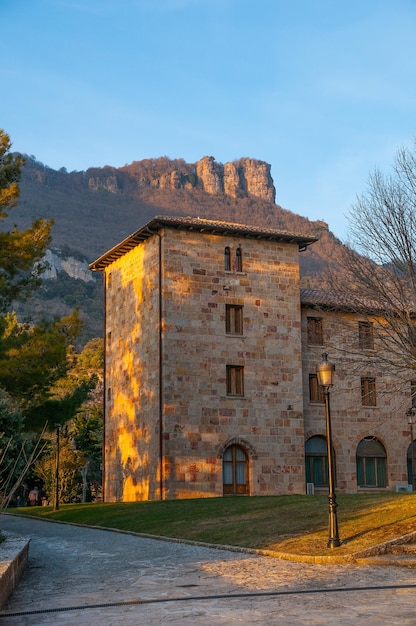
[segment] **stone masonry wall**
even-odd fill
[[[105,426],[105,500],[116,501],[218,496],[223,495],[222,456],[228,445],[240,444],[249,458],[249,493],[254,496],[305,492],[305,441],[315,435],[325,436],[325,404],[309,400],[309,374],[314,374],[324,351],[336,366],[334,386],[331,391],[332,434],[336,460],[337,491],[351,493],[369,490],[357,486],[356,447],[364,437],[375,437],[387,450],[387,491],[407,483],[407,450],[411,439],[405,411],[411,406],[410,381],[400,379],[376,358],[383,355],[377,341],[374,350],[361,351],[358,342],[358,322],[366,319],[357,315],[304,307],[300,310],[298,245],[167,228],[132,249],[106,269],[106,403]],[[226,365],[244,366],[244,395],[226,395]],[[225,322],[226,303],[243,306],[243,334],[226,334]],[[373,407],[361,405],[361,376],[376,378],[377,405]],[[308,345],[307,317],[320,317],[323,325],[322,345]],[[224,247],[230,248],[232,264],[230,272],[224,269]],[[243,271],[236,271],[236,248],[242,251]],[[159,268],[161,273],[162,304],[159,308]],[[159,267],[159,243],[163,264]]]
[[[309,374],[314,374],[323,352],[328,352],[328,360],[335,364],[334,386],[330,391],[332,438],[336,458],[337,488],[341,492],[354,493],[366,490],[357,486],[356,465],[356,447],[364,437],[371,436],[379,440],[387,451],[388,486],[384,489],[394,491],[397,484],[407,484],[407,449],[410,443],[410,434],[405,411],[411,406],[410,381],[400,381],[378,358],[383,348],[375,342],[375,350],[363,351],[358,346],[358,322],[367,320],[362,316],[332,311],[327,311],[303,308],[302,315],[303,375],[305,433],[305,440],[316,435],[325,436],[325,404],[309,402]],[[362,406],[361,395],[361,377],[375,377],[377,402],[375,407]],[[322,319],[323,329],[323,345],[308,345],[307,328],[307,317],[318,317]]]
[[[106,299],[106,403],[105,426],[105,501],[129,501],[157,499],[160,493],[159,486],[159,317],[158,283],[159,279],[158,260],[158,237],[153,237],[111,264],[106,271],[107,294]]]
[[[304,432],[303,428],[298,247],[294,244],[185,232],[167,229],[163,233],[163,291],[164,309],[163,388],[164,408],[163,439],[165,464],[166,498],[177,498],[222,495],[222,452],[230,442],[239,443],[247,450],[250,461],[250,494],[255,495],[305,493],[304,462]],[[227,303],[244,305],[244,331],[242,336],[230,336],[225,334],[225,307]],[[226,365],[244,365],[244,397],[226,396]],[[243,257],[243,272],[224,271],[224,247],[229,245],[234,263],[237,246],[241,248]]]

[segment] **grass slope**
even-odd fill
[[[313,556],[328,555],[327,543],[328,535],[328,508],[327,497],[322,495],[300,496],[253,497],[235,497],[127,503],[103,503],[62,505],[58,511],[53,511],[52,507],[27,507],[9,511],[21,514],[34,515],[48,519],[196,541],[284,552],[292,554]],[[349,555],[416,530],[416,494],[380,494],[338,495],[338,513],[339,531],[342,546],[330,552],[342,556]]]

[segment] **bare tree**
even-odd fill
[[[412,150],[403,148],[398,151],[390,174],[386,175],[377,170],[370,175],[366,189],[353,205],[349,214],[350,228],[350,241],[342,250],[337,269],[331,272],[331,291],[336,305],[363,315],[373,326],[376,351],[374,359],[391,370],[405,382],[415,377],[416,363],[416,140]]]
[[[28,472],[41,455],[45,447],[44,435],[46,431],[46,424],[43,430],[33,445],[32,450],[28,453],[23,442],[17,457],[14,455],[10,462],[8,458],[9,449],[11,448],[12,439],[8,440],[3,449],[0,450],[0,468],[3,464],[8,466],[8,472],[0,483],[0,531],[1,529],[2,511],[7,508]],[[16,469],[19,465],[20,461],[24,462],[16,476]]]

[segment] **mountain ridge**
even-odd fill
[[[319,237],[318,241],[301,254],[301,273],[304,286],[322,285],[328,260],[333,261],[338,246],[343,245],[333,235],[324,221],[313,221],[283,208],[274,202],[276,192],[268,163],[248,158],[233,161],[233,172],[239,173],[232,184],[224,181],[225,172],[232,167],[217,163],[213,157],[204,157],[196,163],[188,164],[181,159],[171,160],[165,157],[140,161],[118,168],[109,166],[68,173],[63,167],[58,172],[30,157],[26,157],[26,164],[22,171],[19,202],[0,226],[1,230],[10,230],[15,225],[20,229],[27,228],[37,218],[53,219],[52,244],[47,257],[51,269],[45,276],[41,290],[36,295],[29,309],[24,305],[17,306],[20,317],[32,313],[36,317],[62,315],[78,304],[86,324],[85,338],[102,334],[102,287],[100,277],[93,275],[92,280],[86,280],[86,266],[157,215],[188,216],[259,226]]]

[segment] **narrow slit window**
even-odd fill
[[[231,271],[231,255],[230,248],[227,246],[224,251],[224,267],[225,271]]]
[[[242,250],[241,248],[237,248],[236,251],[236,271],[238,272],[242,272],[243,270]]]

